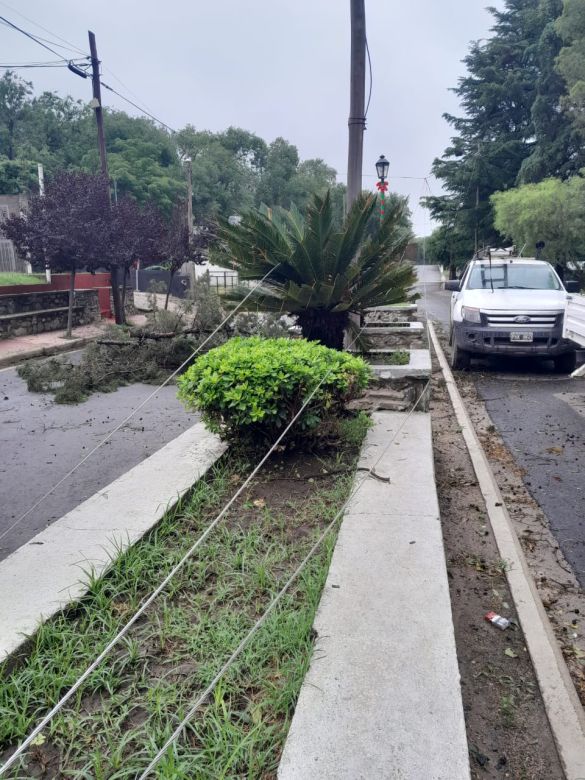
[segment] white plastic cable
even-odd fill
[[[178,738],[187,724],[207,697],[211,694],[219,681],[235,661],[264,623],[293,583],[298,577],[321,544],[340,518],[350,502],[359,491],[369,475],[375,475],[375,469],[408,421],[427,392],[431,380],[428,380],[421,394],[383,450],[380,456],[367,471],[364,479],[360,481],[297,568],[292,574],[283,587],[270,603],[263,614],[252,627],[215,676],[209,685],[200,695],[172,734],[164,744],[138,779],[144,780],[157,765],[168,749]]]
[[[82,685],[89,676],[101,663],[120,640],[127,634],[129,630],[151,604],[165,588],[170,581],[205,540],[222,519],[237,499],[247,487],[302,414],[320,387],[326,380],[333,370],[332,365],[311,391],[298,411],[235,493],[203,533],[178,562],[119,632],[114,636],[98,656],[87,668],[72,686],[42,719],[29,735],[0,769],[0,777],[7,771],[28,748],[37,736]],[[361,334],[362,327],[349,346],[353,346]]]
[[[101,440],[72,468],[51,488],[38,499],[25,513],[20,516],[7,528],[0,535],[0,541],[12,530],[17,526],[78,469],[82,465],[106,443],[111,439],[113,435],[125,425],[169,383],[201,350],[228,321],[254,292],[280,264],[271,269],[258,283],[251,288],[249,292],[215,329],[168,378],[149,395],[131,412]]]

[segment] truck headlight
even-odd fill
[[[464,320],[469,322],[476,323],[481,323],[480,309],[471,307],[463,306],[462,309],[462,316]]]

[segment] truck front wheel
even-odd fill
[[[576,351],[568,352],[554,358],[555,371],[559,373],[568,374],[572,373],[576,368]]]
[[[465,370],[470,368],[471,357],[471,353],[465,351],[458,347],[456,340],[453,336],[451,356],[451,367],[455,370]]]

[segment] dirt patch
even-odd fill
[[[457,380],[476,431],[485,450],[513,522],[539,593],[570,671],[582,704],[585,706],[585,634],[581,628],[585,619],[585,595],[549,526],[546,516],[525,485],[523,479],[525,471],[516,464],[513,456],[492,423],[485,406],[478,394],[472,375],[460,375]],[[560,448],[550,447],[553,452]]]
[[[461,432],[457,424],[442,377],[435,363],[434,386],[431,406],[436,474],[460,672],[472,778],[512,778],[516,780],[562,780],[564,776],[530,659],[524,641],[505,576],[506,562],[500,559],[488,518],[486,509]],[[483,618],[489,610],[512,619],[512,626],[503,632]]]

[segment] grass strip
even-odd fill
[[[134,778],[142,769],[274,596],[348,497],[359,448],[369,422],[362,414],[344,424],[343,442],[330,454],[285,453],[268,463],[226,518],[112,654],[52,722],[10,778]],[[118,558],[106,578],[91,580],[89,594],[75,608],[44,625],[33,640],[31,652],[17,663],[0,666],[0,747],[5,759],[52,704],[64,693],[209,523],[252,467],[244,458],[228,454],[197,484],[188,499],[143,540]],[[158,778],[274,778],[297,697],[313,651],[312,625],[335,540],[332,534],[308,565],[295,586],[214,691],[213,699],[199,711],[173,755],[165,757],[155,773]]]
[[[42,284],[46,282],[44,276],[38,275],[15,272],[0,272],[0,287],[4,286],[27,285],[31,285]]]

